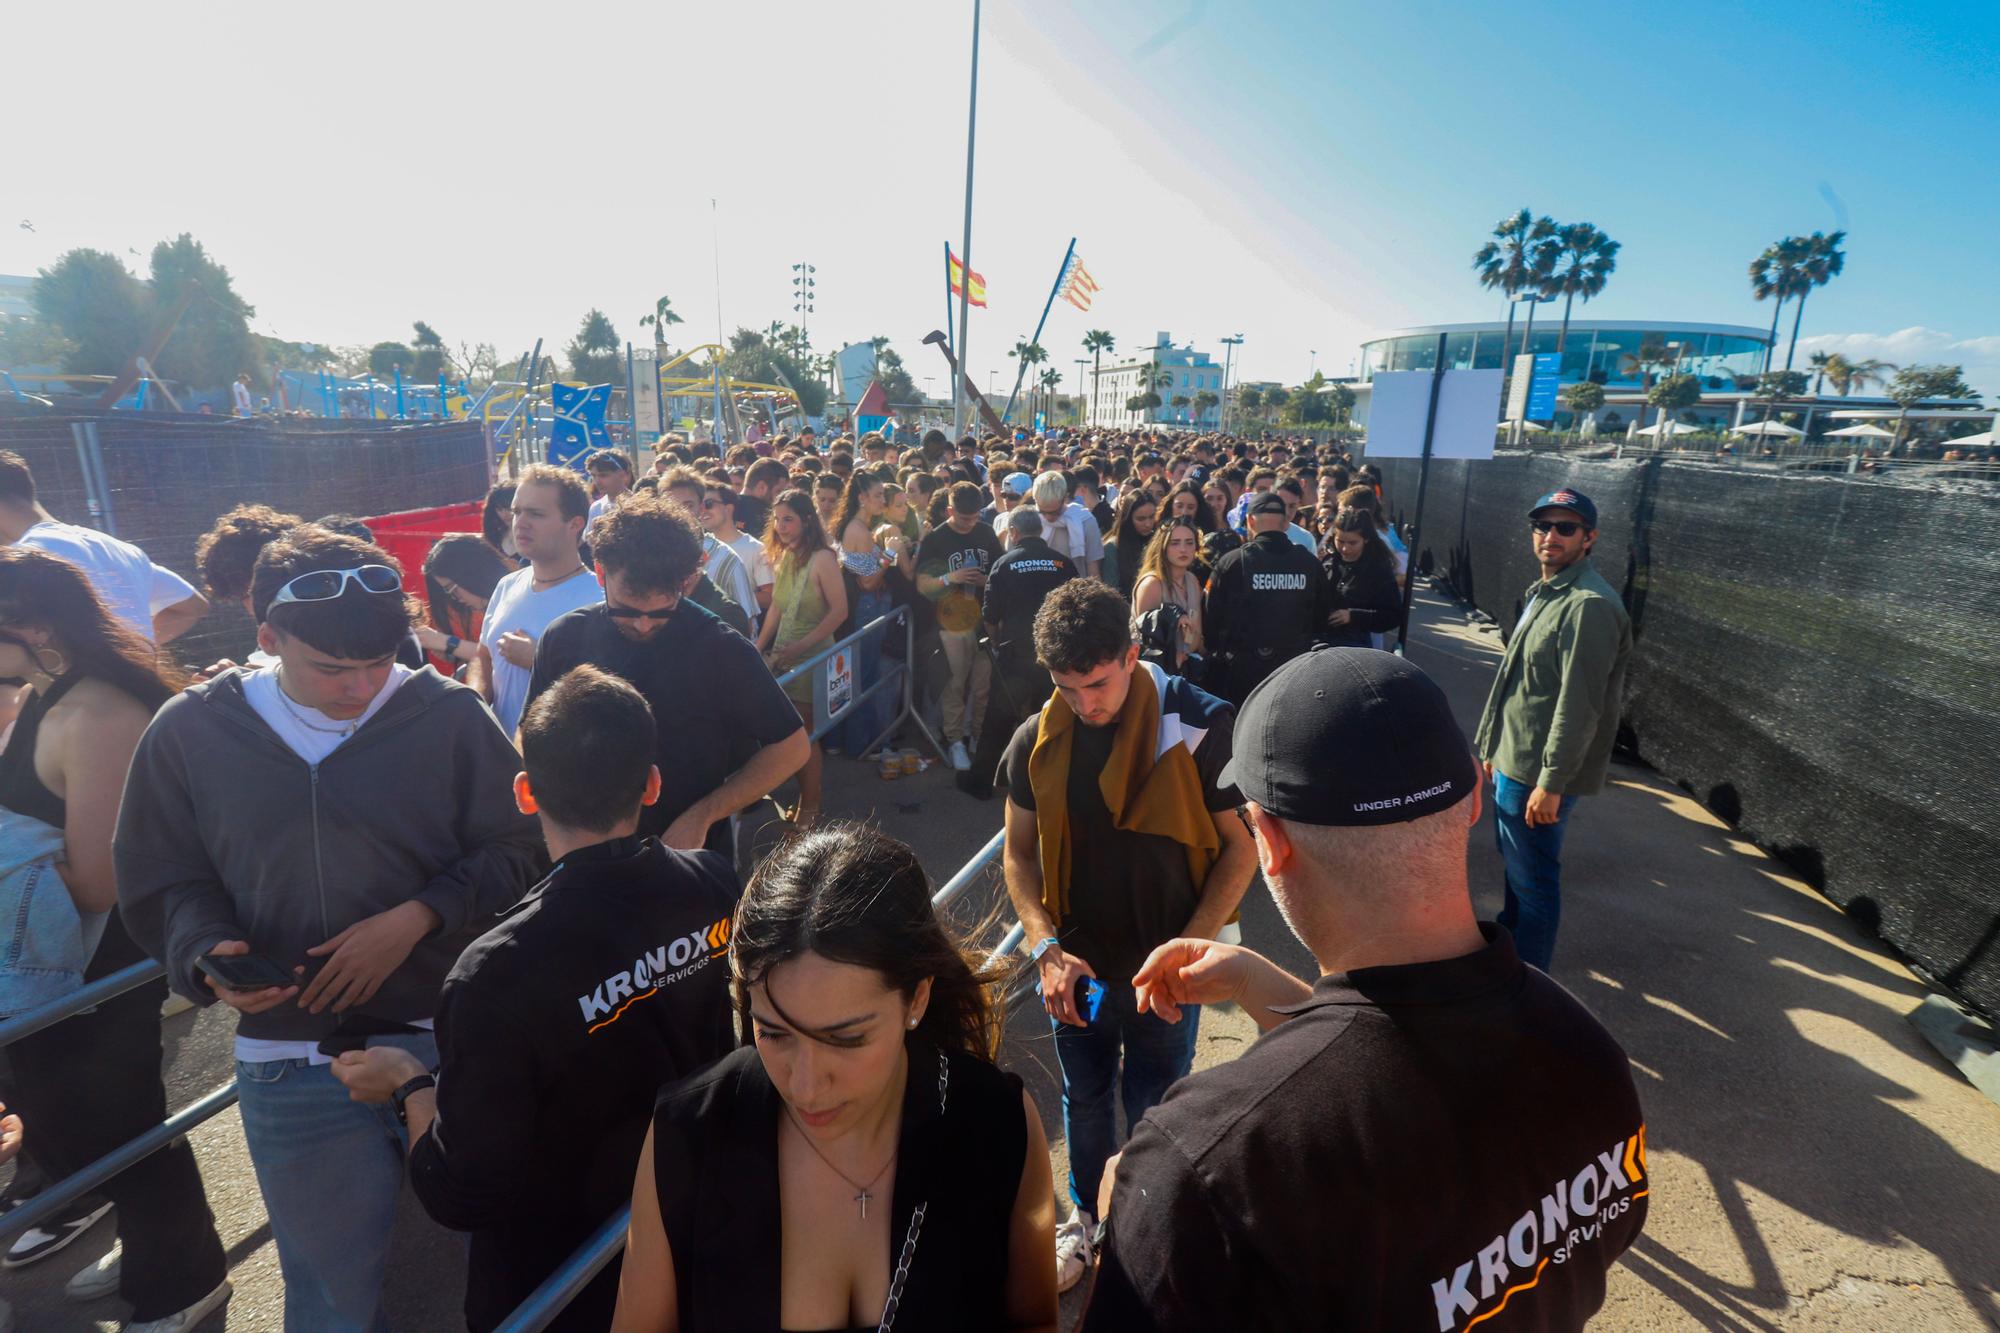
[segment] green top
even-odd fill
[[[825,599],[810,575],[811,558],[801,558],[798,552],[787,551],[782,557],[775,573],[772,606],[783,611],[772,647],[779,649],[805,637],[824,619],[827,609]]]
[[[1633,645],[1631,623],[1620,597],[1586,559],[1528,589],[1529,606],[1511,635],[1476,733],[1475,748],[1481,759],[1509,778],[1558,795],[1588,795],[1602,790],[1619,720],[1624,676]]]

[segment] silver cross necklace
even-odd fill
[[[893,1149],[885,1164],[864,1183],[849,1176],[827,1158],[797,1121],[788,1106],[787,1114],[800,1138],[819,1160],[857,1192],[853,1198],[859,1206],[859,1216],[866,1220],[869,1201],[874,1197],[870,1190],[896,1161],[896,1153]]]

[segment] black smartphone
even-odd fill
[[[197,957],[197,968],[223,989],[246,991],[288,987],[299,984],[299,976],[276,959],[261,954],[222,956],[210,954]]]

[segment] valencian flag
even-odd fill
[[[1093,296],[1099,289],[1098,285],[1084,267],[1079,256],[1072,254],[1058,285],[1058,295],[1079,310],[1089,311]]]
[[[976,270],[970,273],[970,291],[966,296],[970,305],[982,308],[987,307],[985,280]],[[961,295],[962,276],[966,271],[960,260],[947,249],[950,292],[954,295]]]

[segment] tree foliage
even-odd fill
[[[386,380],[392,379],[399,370],[407,377],[417,355],[408,344],[392,341],[376,343],[367,350],[367,369],[371,375]]]
[[[221,387],[247,371],[255,382],[269,382],[254,361],[255,345],[248,323],[255,309],[235,294],[229,273],[189,233],[183,233],[172,241],[159,242],[152,251],[150,265],[154,316],[141,338],[150,338],[186,297],[191,297],[173,333],[155,361],[155,369],[165,378],[184,382],[199,390]]]
[[[449,367],[450,359],[442,338],[432,327],[419,319],[413,324],[414,335],[412,343],[413,360],[405,365],[405,376],[432,383],[439,379]]]
[[[1661,409],[1671,417],[1672,413],[1693,406],[1701,399],[1701,385],[1697,376],[1685,373],[1675,373],[1665,377],[1647,391],[1647,402]]]
[[[610,319],[600,310],[593,308],[583,317],[577,333],[565,349],[573,377],[587,384],[618,383],[624,380],[624,364],[617,332]]]
[[[782,347],[773,345],[763,332],[739,327],[730,337],[730,349],[722,359],[725,373],[737,379],[776,384],[789,382],[807,415],[817,417],[824,413],[828,396],[824,381],[816,374],[809,360],[793,355]]]
[[[1961,365],[1913,365],[1897,371],[1887,386],[1887,395],[1906,411],[1928,400],[1970,399],[1976,402],[1982,396],[1964,381]]]
[[[115,376],[138,350],[151,316],[151,295],[145,285],[132,275],[118,258],[104,251],[77,249],[63,254],[51,268],[40,270],[31,295],[39,321],[68,347],[60,362],[66,373]]]

